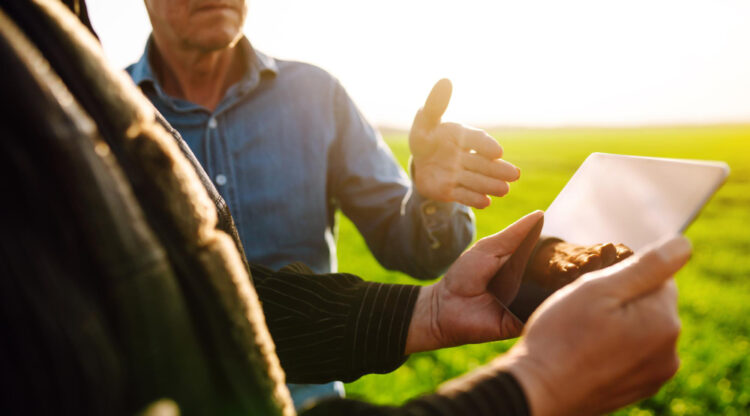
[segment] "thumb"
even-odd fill
[[[624,303],[628,302],[658,289],[681,268],[686,264],[690,257],[692,249],[689,241],[684,236],[676,236],[653,245],[629,261],[625,261],[617,266],[608,269],[613,271],[609,274],[603,271],[603,275],[594,277],[594,281],[602,278],[602,282],[612,287]]]
[[[452,93],[452,85],[450,80],[444,78],[438,81],[433,87],[425,102],[425,103],[419,114],[415,123],[421,122],[423,125],[419,127],[431,128],[439,124],[443,115],[447,109]]]
[[[494,251],[496,256],[501,257],[500,268],[490,279],[488,286],[488,291],[496,296],[502,304],[509,305],[517,294],[526,265],[533,250],[539,238],[544,222],[543,211],[536,211],[522,218],[496,235],[488,238],[488,243],[492,243],[490,249]]]
[[[516,251],[522,244],[528,235],[536,228],[538,229],[531,244],[535,243],[537,238],[543,224],[544,211],[535,211],[521,218],[503,230],[493,235],[481,239],[477,244],[482,244],[484,251],[491,252],[498,257],[504,257],[509,255]]]

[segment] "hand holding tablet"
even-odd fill
[[[705,204],[724,182],[730,170],[726,163],[593,153],[587,158],[546,211],[542,236],[559,239],[537,248],[535,255],[543,261],[532,259],[523,276],[518,293],[507,308],[524,323],[540,303],[556,290],[584,273],[613,264],[639,250],[664,238],[682,233],[696,217]]]

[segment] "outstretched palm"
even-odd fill
[[[419,193],[431,199],[448,202],[453,201],[477,208],[484,208],[490,204],[489,195],[504,196],[509,190],[508,182],[516,181],[520,175],[520,170],[511,164],[501,159],[503,150],[496,140],[484,131],[453,123],[440,122],[447,107],[452,93],[452,86],[449,80],[443,78],[433,88],[425,103],[424,107],[418,111],[410,132],[409,141],[414,167],[414,182]]]

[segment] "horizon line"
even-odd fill
[[[649,129],[686,128],[698,128],[743,127],[750,128],[750,120],[741,121],[716,122],[702,122],[670,123],[614,124],[598,124],[596,123],[586,124],[499,124],[480,126],[473,126],[486,131],[509,130],[626,130]],[[393,124],[374,124],[375,128],[380,132],[397,133],[401,133],[408,134],[410,129],[392,125]]]

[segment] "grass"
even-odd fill
[[[505,148],[505,158],[522,168],[522,178],[505,198],[495,198],[489,208],[476,212],[478,238],[496,232],[532,210],[546,208],[586,156],[595,151],[627,154],[727,161],[732,169],[731,177],[686,233],[695,246],[692,261],[677,276],[680,293],[680,312],[684,327],[678,347],[683,364],[676,377],[665,385],[657,395],[619,411],[617,415],[750,415],[750,231],[750,126],[716,126],[707,127],[620,129],[505,129],[491,132]],[[346,386],[348,396],[383,404],[398,404],[418,395],[434,391],[439,384],[482,365],[511,347],[514,340],[477,345],[472,345],[413,355],[404,366],[391,374],[366,376]],[[385,270],[375,261],[351,222],[341,216],[339,232],[339,265],[341,271],[354,273],[374,281],[393,283],[416,283],[401,273]],[[401,163],[405,164],[408,157],[408,143],[403,135],[388,135],[386,140]]]

